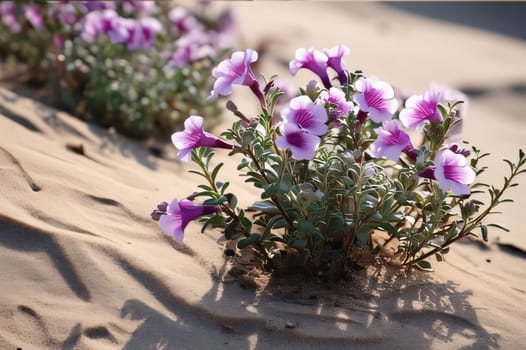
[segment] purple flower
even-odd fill
[[[77,20],[76,11],[76,6],[68,1],[63,0],[58,4],[50,8],[52,17],[62,24],[66,25],[71,26],[75,24]]]
[[[329,111],[329,122],[333,123],[338,124],[338,118],[342,117],[346,117],[354,105],[351,101],[347,101],[346,98],[345,93],[339,89],[335,87],[331,87],[328,91],[322,91],[317,99],[322,102]]]
[[[101,32],[107,35],[110,40],[113,44],[125,43],[130,40],[130,32],[129,28],[133,26],[133,20],[125,18],[119,17],[116,14],[113,18],[108,13],[108,17],[104,16],[101,19]],[[113,11],[111,10],[105,10],[108,11]]]
[[[155,18],[145,17],[134,21],[132,20],[128,20],[124,23],[127,28],[129,35],[127,42],[128,50],[150,49],[154,43],[156,34],[162,30],[162,26],[160,22]]]
[[[326,111],[324,107],[318,104],[316,104],[307,96],[303,95],[294,98],[290,100],[289,105],[282,110],[281,114],[283,121],[287,124],[294,124],[299,128],[312,134],[320,136],[326,133],[328,129],[326,123],[328,119]]]
[[[218,66],[213,69],[212,74],[217,79],[214,84],[211,96],[226,96],[232,94],[232,85],[242,85],[249,86],[259,99],[262,106],[265,104],[264,97],[250,65],[250,64],[258,60],[258,53],[252,49],[248,49],[242,53],[242,51],[234,52],[230,59],[223,60]]]
[[[0,16],[4,25],[13,33],[17,33],[21,31],[21,26],[17,19],[16,12],[16,4],[12,1],[2,1],[0,4]]]
[[[171,23],[175,24],[180,34],[183,35],[189,32],[196,30],[203,30],[203,26],[196,18],[196,17],[189,13],[187,9],[183,7],[175,7],[168,13],[168,17]]]
[[[310,160],[314,158],[317,149],[321,141],[320,137],[316,136],[305,130],[303,130],[293,123],[286,123],[281,125],[280,130],[283,136],[278,136],[275,142],[277,146],[282,149],[290,149],[292,153],[292,157],[298,160]]]
[[[393,161],[397,161],[403,151],[409,150],[413,148],[409,135],[400,129],[398,120],[391,120],[386,122],[385,122],[382,128],[376,128],[375,131],[378,135],[376,140],[370,145],[370,150],[372,155],[377,158],[384,157]]]
[[[181,68],[187,66],[192,62],[193,50],[193,46],[189,45],[178,48],[171,57],[169,64],[172,67]]]
[[[394,90],[388,83],[371,78],[365,78],[361,77],[355,84],[357,92],[353,97],[355,102],[363,112],[368,112],[371,119],[377,123],[390,120],[398,107],[398,102],[395,98]]]
[[[328,49],[324,49],[324,53],[327,55],[328,59],[327,63],[329,67],[331,67],[338,75],[338,79],[341,85],[345,85],[348,81],[348,77],[343,64],[343,56],[349,55],[350,51],[344,44],[340,44],[336,46]]]
[[[470,185],[475,179],[476,175],[473,169],[468,165],[465,157],[461,154],[457,154],[449,149],[445,149],[438,152],[434,160],[435,165],[434,176],[437,181],[440,188],[445,191],[451,190],[454,195],[466,195],[470,194]]]
[[[318,50],[311,48],[308,49],[302,48],[296,50],[295,56],[294,60],[290,61],[289,66],[289,70],[292,75],[295,76],[298,70],[302,68],[308,69],[319,76],[322,82],[327,89],[331,87],[331,83],[329,77],[327,73],[328,61],[328,56],[324,53]]]
[[[213,57],[217,52],[212,46],[210,42],[210,37],[205,33],[197,29],[189,32],[179,38],[176,44],[177,48],[170,59],[169,66],[174,67],[183,67],[187,66],[193,62],[208,57]]]
[[[26,18],[31,24],[35,29],[41,29],[43,25],[43,19],[40,11],[40,7],[38,5],[34,4],[29,4],[24,6],[24,13]]]
[[[231,149],[234,147],[215,136],[203,130],[203,118],[200,116],[191,116],[186,119],[184,125],[186,130],[179,132],[175,132],[171,137],[172,142],[179,151],[178,156],[180,160],[187,161],[191,160],[191,150],[198,147],[215,147],[220,148]]]
[[[216,47],[223,48],[228,48],[234,46],[236,42],[237,30],[237,19],[233,10],[227,8],[220,16],[218,20],[217,34],[214,40]]]
[[[405,103],[405,108],[400,113],[399,118],[406,127],[413,130],[421,129],[425,124],[433,121],[437,122],[441,122],[443,119],[437,107],[437,106],[441,99],[441,95],[438,90],[431,89],[426,92],[424,96],[418,95],[411,96]]]
[[[130,36],[128,28],[132,26],[133,20],[122,18],[112,9],[108,9],[103,11],[94,11],[87,14],[84,19],[83,25],[83,29],[81,36],[83,40],[90,42],[96,39],[98,35],[104,34],[108,36],[111,42],[115,44],[119,43],[123,43],[129,40],[129,36]]]
[[[98,1],[88,0],[86,1],[82,1],[81,4],[85,7],[88,12],[99,10],[114,9],[115,7],[115,2],[111,1]]]
[[[121,4],[123,11],[129,14],[140,15],[138,16],[144,15],[148,15],[155,11],[157,7],[156,6],[155,1],[135,0],[124,0]]]
[[[182,243],[184,238],[184,231],[187,225],[192,221],[202,216],[220,212],[220,207],[213,205],[195,205],[191,200],[181,200],[175,199],[168,205],[164,202],[157,206],[157,210],[154,210],[151,215],[154,220],[158,221],[165,234],[172,235],[178,243]]]

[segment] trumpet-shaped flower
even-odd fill
[[[4,25],[9,28],[10,32],[17,33],[21,31],[21,26],[17,18],[16,11],[16,4],[12,1],[2,1],[0,4],[0,17]]]
[[[112,9],[108,9],[103,11],[94,11],[87,14],[84,19],[83,30],[81,34],[82,39],[89,42],[95,40],[97,36],[102,34],[107,35],[110,40],[113,44],[122,43],[126,42],[129,38],[130,34],[128,28],[132,26],[132,20],[119,17],[117,13]]]
[[[328,128],[326,124],[328,118],[324,106],[315,103],[307,96],[302,95],[291,99],[289,106],[283,109],[281,114],[283,121],[287,124],[295,124],[298,128],[315,135],[322,135],[327,132]]]
[[[184,125],[186,130],[179,132],[175,132],[171,137],[172,142],[179,151],[178,156],[179,159],[187,162],[191,160],[191,153],[194,148],[201,147],[214,147],[219,148],[232,149],[233,146],[225,142],[214,135],[204,131],[203,128],[203,118],[200,116],[191,116],[186,119]]]
[[[347,84],[348,80],[348,77],[343,64],[343,56],[349,55],[350,51],[343,43],[328,49],[324,49],[324,53],[327,55],[328,59],[327,63],[329,67],[330,67],[338,74],[338,78],[339,82],[343,85]]]
[[[217,79],[214,84],[211,94],[213,96],[226,96],[232,94],[232,85],[244,85],[252,87],[254,84],[258,85],[257,81],[250,65],[258,60],[258,53],[252,49],[248,49],[242,53],[242,51],[234,52],[230,59],[223,60],[217,67],[213,69],[212,74]]]
[[[451,190],[454,195],[466,195],[470,193],[470,184],[474,181],[476,176],[475,172],[468,164],[466,159],[462,154],[458,154],[449,149],[445,149],[438,152],[434,161],[435,165],[434,176],[437,181],[440,188],[445,191]]]
[[[304,68],[309,70],[318,75],[326,88],[331,88],[331,83],[327,71],[329,57],[324,53],[318,50],[311,48],[308,49],[302,48],[296,50],[295,56],[294,60],[290,61],[289,66],[289,70],[292,75],[295,76],[299,69]]]
[[[168,15],[170,22],[174,24],[177,28],[180,34],[183,35],[189,32],[196,30],[203,30],[203,25],[198,21],[196,17],[191,14],[185,7],[176,7],[169,11]]]
[[[370,150],[372,155],[377,158],[384,157],[393,161],[397,161],[403,151],[413,148],[409,135],[400,129],[398,120],[392,120],[385,122],[382,128],[376,128],[375,131],[379,137],[370,145]]]
[[[220,211],[220,207],[213,205],[195,205],[191,200],[183,200],[173,199],[171,203],[168,205],[164,202],[158,206],[158,210],[154,210],[151,215],[154,220],[158,221],[165,234],[172,235],[178,243],[182,243],[184,238],[184,231],[187,225],[192,221],[202,216],[212,214]]]
[[[162,25],[157,19],[149,17],[144,17],[137,20],[130,20],[126,21],[122,20],[121,21],[128,31],[129,36],[126,42],[127,44],[128,50],[132,50],[149,49],[152,47],[156,37],[156,34],[162,30]]]
[[[282,135],[277,137],[275,142],[278,147],[282,149],[290,149],[292,153],[292,158],[299,160],[310,160],[314,158],[317,149],[321,141],[320,137],[300,128],[296,125],[292,123],[285,123],[280,128]]]
[[[29,4],[24,6],[24,13],[26,18],[31,24],[35,29],[41,29],[43,25],[43,20],[42,15],[40,11],[40,7],[38,5],[34,4]]]
[[[443,119],[437,107],[437,106],[441,99],[441,95],[439,91],[434,89],[430,89],[423,95],[415,95],[410,97],[405,103],[405,108],[400,113],[399,118],[406,127],[413,130],[421,129],[425,124],[433,121],[437,122],[441,122]]]
[[[346,99],[345,93],[339,89],[335,87],[331,87],[328,91],[325,90],[321,92],[318,99],[328,108],[329,112],[329,121],[332,123],[337,123],[339,117],[343,117],[347,116],[350,111],[354,106],[354,104]]]
[[[357,92],[353,97],[354,101],[359,107],[361,111],[368,112],[371,119],[377,123],[390,120],[398,107],[398,101],[396,100],[394,90],[388,83],[371,78],[365,78],[361,77],[355,84]]]

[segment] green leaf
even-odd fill
[[[221,196],[218,198],[212,198],[208,199],[203,202],[203,205],[218,205],[223,203],[229,200],[228,199],[226,196]]]
[[[305,249],[307,245],[307,240],[303,239],[295,239],[289,243],[288,244],[289,247],[301,250]]]
[[[240,249],[246,248],[248,246],[258,241],[261,236],[259,233],[252,233],[250,236],[242,239],[237,242],[237,248]]]
[[[436,258],[438,262],[443,262],[444,260],[444,258],[442,254],[438,252],[435,255]]]
[[[225,163],[220,163],[212,170],[211,175],[212,180],[215,181],[216,178],[219,171],[222,167],[224,164]]]
[[[261,198],[264,199],[272,197],[277,193],[278,189],[278,185],[274,183],[270,184],[268,184],[264,186],[264,191],[261,195]]]
[[[437,104],[437,108],[444,119],[446,119],[448,115],[446,108],[441,104]]]
[[[383,229],[392,235],[399,238],[400,236],[400,235],[397,229],[390,224],[388,223],[381,223],[376,226]]]
[[[250,231],[252,227],[252,223],[249,219],[245,217],[244,212],[245,211],[241,210],[238,217],[239,219],[240,224],[242,225],[246,232],[250,232]]]
[[[433,272],[433,269],[431,264],[426,260],[421,260],[415,264],[418,268],[424,271],[431,272]]]
[[[206,220],[203,225],[201,229],[201,233],[205,233],[204,232],[208,226],[212,226],[210,227],[215,228],[219,227],[224,228],[225,226],[225,218],[220,214],[215,214]]]
[[[231,209],[235,209],[237,206],[238,202],[237,198],[234,194],[230,193],[225,195],[228,199],[228,204]]]
[[[271,228],[274,229],[276,229],[283,228],[287,226],[287,222],[285,218],[280,215],[276,215],[278,216],[274,216],[272,219],[277,218],[274,220],[272,220],[268,223],[272,222]]]
[[[269,201],[255,201],[249,208],[248,206],[248,210],[254,210],[269,214],[274,214],[279,212],[279,210],[273,202]]]
[[[502,226],[498,224],[495,224],[491,223],[493,224],[488,224],[485,226],[489,227],[493,227],[497,228],[506,232],[510,232],[510,230],[505,227]]]
[[[210,186],[202,184],[201,184],[196,187],[198,187],[204,190],[205,191],[207,191],[212,192],[213,190]]]
[[[359,248],[366,247],[369,242],[371,229],[366,226],[361,228],[356,232],[356,246]]]
[[[483,240],[487,242],[488,240],[488,233],[487,226],[485,225],[481,225],[480,227]]]

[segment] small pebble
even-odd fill
[[[296,328],[296,326],[295,322],[291,321],[286,321],[285,326],[286,328],[291,329]]]

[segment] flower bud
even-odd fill
[[[157,205],[157,209],[162,212],[166,212],[167,211],[168,203],[164,201],[162,202],[161,203]]]
[[[161,216],[166,213],[158,210],[153,210],[150,215],[153,221],[159,221]]]

